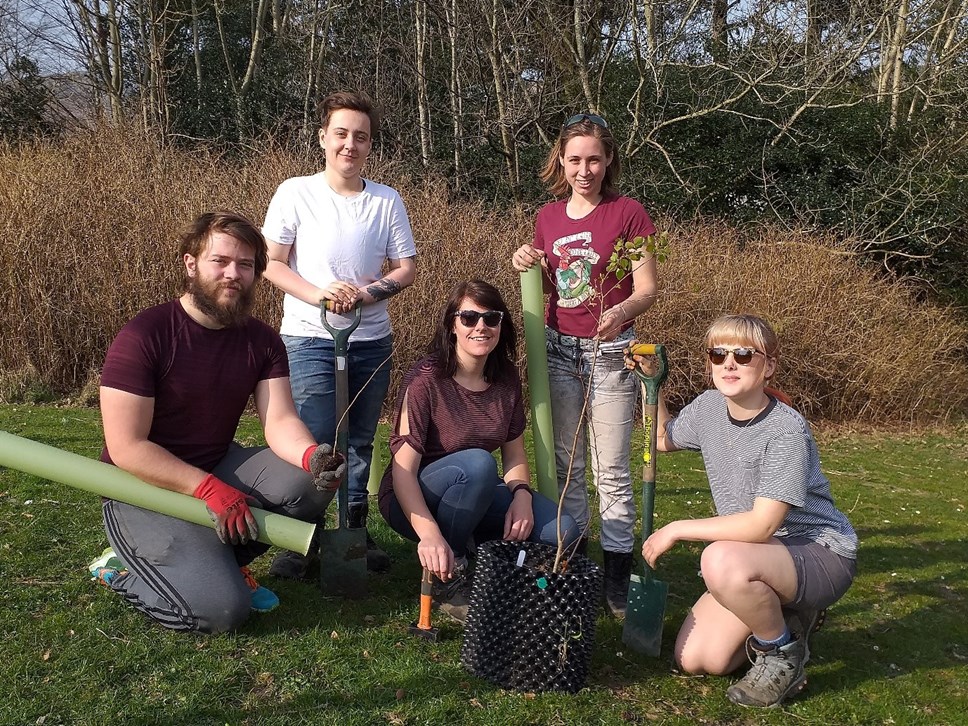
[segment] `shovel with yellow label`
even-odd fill
[[[655,579],[653,569],[643,559],[644,571],[642,575],[631,574],[628,593],[628,604],[623,628],[622,641],[633,650],[656,658],[660,652],[665,609],[669,584]],[[630,351],[633,356],[654,356],[656,363],[652,368],[651,375],[646,373],[641,364],[636,364],[635,371],[643,390],[643,424],[645,428],[645,446],[643,470],[642,501],[643,542],[652,534],[656,471],[656,450],[659,388],[667,376],[667,361],[664,346],[657,344],[635,344]]]

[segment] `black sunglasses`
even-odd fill
[[[586,120],[601,127],[601,128],[608,129],[608,123],[604,118],[598,115],[586,113],[582,113],[571,116],[562,127],[566,128]]]
[[[461,310],[454,314],[460,321],[463,326],[468,328],[472,328],[476,326],[478,321],[482,319],[487,327],[497,327],[502,322],[504,312],[491,310],[482,312],[473,310]]]
[[[732,354],[735,362],[739,365],[747,366],[752,362],[754,355],[758,354],[766,356],[766,354],[754,348],[742,347],[732,349],[720,347],[708,348],[707,353],[710,362],[716,365],[720,365],[724,364],[728,355]]]

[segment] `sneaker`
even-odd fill
[[[285,551],[276,555],[271,564],[268,573],[272,577],[294,580],[309,580],[318,576],[320,564],[318,554],[314,552],[307,556],[291,551]]]
[[[826,610],[809,609],[795,610],[785,610],[783,613],[787,627],[794,636],[803,640],[804,650],[803,665],[806,665],[810,657],[810,636],[821,628],[826,618]]]
[[[801,691],[807,683],[804,668],[804,638],[796,638],[783,646],[764,651],[755,646],[753,636],[747,639],[747,652],[752,655],[753,664],[744,677],[728,689],[726,694],[730,701],[738,705],[756,707],[774,707],[779,705],[787,698]]]
[[[117,556],[112,547],[109,546],[102,551],[101,555],[89,564],[88,569],[91,579],[109,587],[114,578],[127,573],[127,571],[122,561]]]
[[[248,567],[241,567],[240,571],[247,585],[251,590],[251,609],[256,612],[264,613],[275,609],[280,603],[278,596],[270,590],[259,584],[254,577]]]
[[[462,624],[466,623],[470,594],[471,579],[467,559],[462,557],[455,565],[451,579],[444,582],[435,577],[432,590],[433,606],[449,616],[456,621]]]
[[[387,572],[391,566],[391,561],[389,555],[377,545],[367,530],[366,537],[366,566],[368,571],[380,573]]]

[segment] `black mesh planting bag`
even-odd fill
[[[526,542],[492,541],[479,546],[461,652],[463,665],[474,674],[507,689],[526,692],[556,691],[577,692],[585,685],[594,644],[596,617],[602,591],[602,574],[598,565],[583,556],[575,556],[569,561],[566,573],[552,573],[555,549],[548,545]],[[516,565],[521,549],[526,552],[523,566]]]

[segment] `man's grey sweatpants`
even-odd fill
[[[245,622],[250,612],[251,592],[239,570],[267,551],[270,546],[257,541],[235,546],[221,543],[213,529],[112,500],[103,503],[103,514],[108,540],[129,572],[112,580],[111,586],[137,608],[169,629],[212,633],[233,630]],[[305,521],[315,521],[332,499],[334,494],[318,492],[307,472],[280,459],[266,447],[245,448],[233,443],[225,457],[211,473],[256,501],[266,510]]]

